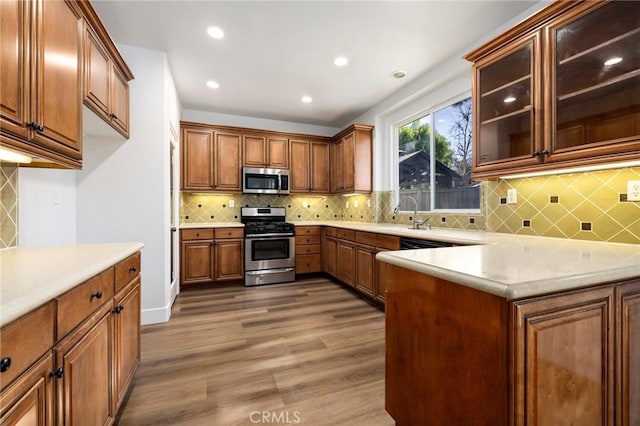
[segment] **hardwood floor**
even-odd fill
[[[384,314],[339,286],[322,277],[294,283],[247,288],[239,286],[186,291],[180,294],[173,308],[171,320],[167,323],[142,327],[142,362],[135,379],[133,388],[119,418],[119,425],[235,425],[276,424],[377,426],[395,424],[384,408]]]

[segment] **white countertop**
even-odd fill
[[[143,243],[132,242],[124,243],[86,244],[63,246],[19,246],[0,250],[0,327],[58,296],[77,285],[119,262],[142,248]]]

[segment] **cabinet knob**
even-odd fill
[[[541,153],[541,155],[546,156],[550,154],[551,153],[547,150],[543,150]]]
[[[534,151],[532,155],[532,157],[536,157],[541,155],[542,154],[538,151]]]
[[[114,308],[112,312],[116,314],[118,314],[122,312],[123,309],[124,311],[124,307],[121,303]]]
[[[91,296],[90,300],[93,300],[94,298],[99,299],[101,299],[103,294],[101,291],[97,291],[97,292],[91,294]]]
[[[117,115],[112,113],[111,115],[110,113],[110,118],[112,119],[116,119],[118,118]]]
[[[196,237],[199,237],[201,235],[198,233],[196,233]]]
[[[64,371],[63,367],[61,367],[56,370],[50,373],[50,377],[59,379],[63,377]]]
[[[12,362],[10,357],[5,357],[0,360],[0,373],[3,373],[9,370],[11,363]]]
[[[44,129],[45,128],[41,125],[35,122],[31,122],[27,124],[27,126],[35,131],[42,132]]]
[[[129,272],[136,272],[137,270],[138,269],[134,266],[133,266],[129,268]]]

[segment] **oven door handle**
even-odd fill
[[[246,275],[253,276],[258,275],[277,274],[285,272],[290,272],[294,271],[294,268],[282,268],[284,269],[270,270],[252,271],[248,271],[247,270]]]

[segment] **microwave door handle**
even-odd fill
[[[277,192],[280,193],[282,189],[282,178],[281,174],[278,174],[278,185]]]

